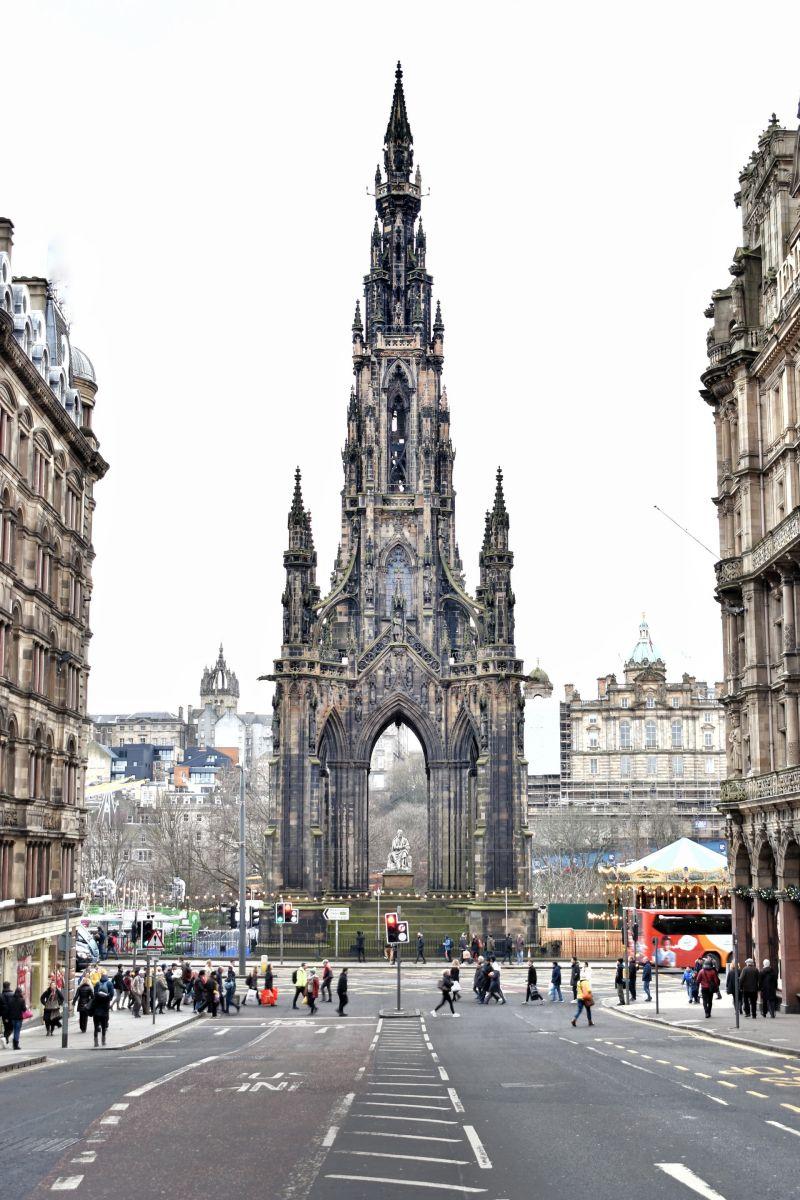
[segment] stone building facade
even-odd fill
[[[101,745],[111,748],[140,743],[162,746],[174,746],[177,757],[192,741],[187,739],[188,728],[184,718],[183,708],[179,707],[177,715],[164,711],[146,711],[127,713],[99,714],[91,717],[93,737]]]
[[[63,913],[74,906],[81,889],[81,848],[85,833],[84,779],[88,734],[86,715],[94,485],[107,471],[92,427],[97,384],[91,362],[71,341],[67,324],[47,279],[13,277],[11,266],[13,225],[0,220],[0,673],[0,977],[25,985],[28,996],[38,993],[52,960],[54,936],[63,929]]]
[[[354,381],[347,406],[340,544],[327,596],[318,587],[311,519],[303,503],[299,470],[288,521],[289,543],[284,556],[283,645],[270,679],[275,680],[271,795],[274,805],[272,876],[274,890],[314,893],[364,891],[368,882],[368,799],[370,758],[377,739],[393,721],[407,722],[422,744],[428,776],[429,887],[437,892],[488,892],[506,887],[525,893],[528,874],[524,693],[551,690],[528,679],[516,654],[509,526],[500,471],[492,509],[487,512],[476,595],[467,593],[456,537],[450,406],[443,380],[444,326],[427,267],[427,240],[420,217],[422,190],[419,166],[413,172],[413,143],[398,66],[381,167],[375,177],[376,217],[369,244],[369,269],[364,279],[364,315],[357,304],[352,331]]]
[[[669,682],[664,658],[652,642],[648,626],[643,617],[636,644],[624,666],[621,682],[614,673],[599,678],[597,698],[585,701],[571,684],[566,685],[561,710],[561,802],[586,807],[603,814],[636,817],[642,824],[645,838],[649,826],[658,841],[658,830],[669,825],[674,836],[719,837],[723,824],[716,807],[725,767],[725,712],[720,700],[721,684],[709,685],[685,673],[680,680]]]
[[[703,376],[703,397],[713,410],[717,439],[717,496],[721,557],[715,568],[722,623],[729,736],[727,771],[720,802],[730,829],[730,859],[740,953],[779,961],[784,1006],[797,1009],[800,978],[800,739],[799,734],[800,654],[797,638],[798,572],[800,561],[800,147],[797,130],[782,128],[774,114],[740,176],[736,202],[742,213],[742,239],[730,267],[731,283],[714,292],[706,316],[713,320],[707,336],[709,365]]]

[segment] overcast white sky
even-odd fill
[[[429,260],[446,325],[445,370],[456,450],[459,542],[471,586],[496,464],[504,465],[514,552],[518,649],[531,668],[539,658],[560,694],[566,680],[590,694],[597,675],[621,668],[644,610],[673,678],[685,670],[711,680],[721,673],[719,617],[713,597],[713,558],[653,510],[657,503],[716,550],[715,462],[710,411],[698,397],[707,325],[702,313],[713,288],[724,285],[741,230],[732,199],[739,173],[772,111],[793,127],[800,85],[797,4],[737,2],[650,6],[638,4],[344,4],[1,2],[3,126],[0,210],[16,223],[15,273],[48,273],[62,281],[75,341],[95,362],[100,384],[95,423],[111,471],[97,489],[90,711],[170,708],[196,700],[200,674],[223,640],[246,707],[267,708],[268,689],[255,681],[279,651],[283,552],[294,465],[302,466],[325,589],[336,548],[353,308],[367,264],[374,203],[365,195],[381,153],[397,57],[402,59],[416,158],[431,194],[423,205]]]

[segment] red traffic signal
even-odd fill
[[[384,914],[385,921],[386,939],[387,944],[407,943],[409,939],[408,926],[408,922],[400,920],[396,912],[389,912]]]
[[[291,902],[278,901],[275,905],[275,919],[277,924],[291,923],[293,919],[293,906]]]

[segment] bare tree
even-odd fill
[[[595,902],[603,897],[603,881],[598,869],[615,840],[612,822],[604,817],[569,806],[557,806],[536,816],[533,822],[534,835],[532,839],[532,897],[537,903],[570,902]]]
[[[153,856],[151,868],[153,884],[166,892],[170,891],[173,879],[179,877],[185,881],[187,894],[197,893],[205,879],[202,850],[204,831],[199,829],[196,815],[187,811],[174,794],[159,791],[153,807],[141,813],[148,818],[142,826],[145,841]]]
[[[111,811],[89,810],[87,826],[87,837],[84,846],[84,871],[87,881],[104,876],[113,879],[118,886],[124,882],[128,871],[130,851],[133,842],[132,827],[127,819],[127,807],[121,804]]]
[[[211,878],[223,887],[238,893],[239,869],[239,822],[240,776],[238,771],[230,771],[223,778],[215,794],[215,803],[209,811],[204,852],[204,865]],[[257,877],[262,891],[266,892],[269,884],[270,852],[268,838],[274,819],[270,798],[268,756],[263,756],[246,775],[245,859],[247,878]]]

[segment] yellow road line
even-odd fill
[[[678,1071],[688,1072],[689,1068],[679,1064],[675,1064],[675,1069],[680,1070]]]
[[[738,1085],[722,1080],[718,1080],[716,1081],[720,1086],[724,1086],[730,1088],[737,1088]]]
[[[710,1075],[702,1072],[697,1071],[693,1073],[696,1075],[694,1076],[702,1078],[707,1079],[713,1078]]]
[[[797,1106],[790,1103],[782,1102],[781,1106],[787,1109],[796,1113],[800,1113],[800,1107]]]
[[[671,1065],[668,1060],[659,1059],[656,1060],[659,1064],[664,1065]]]

